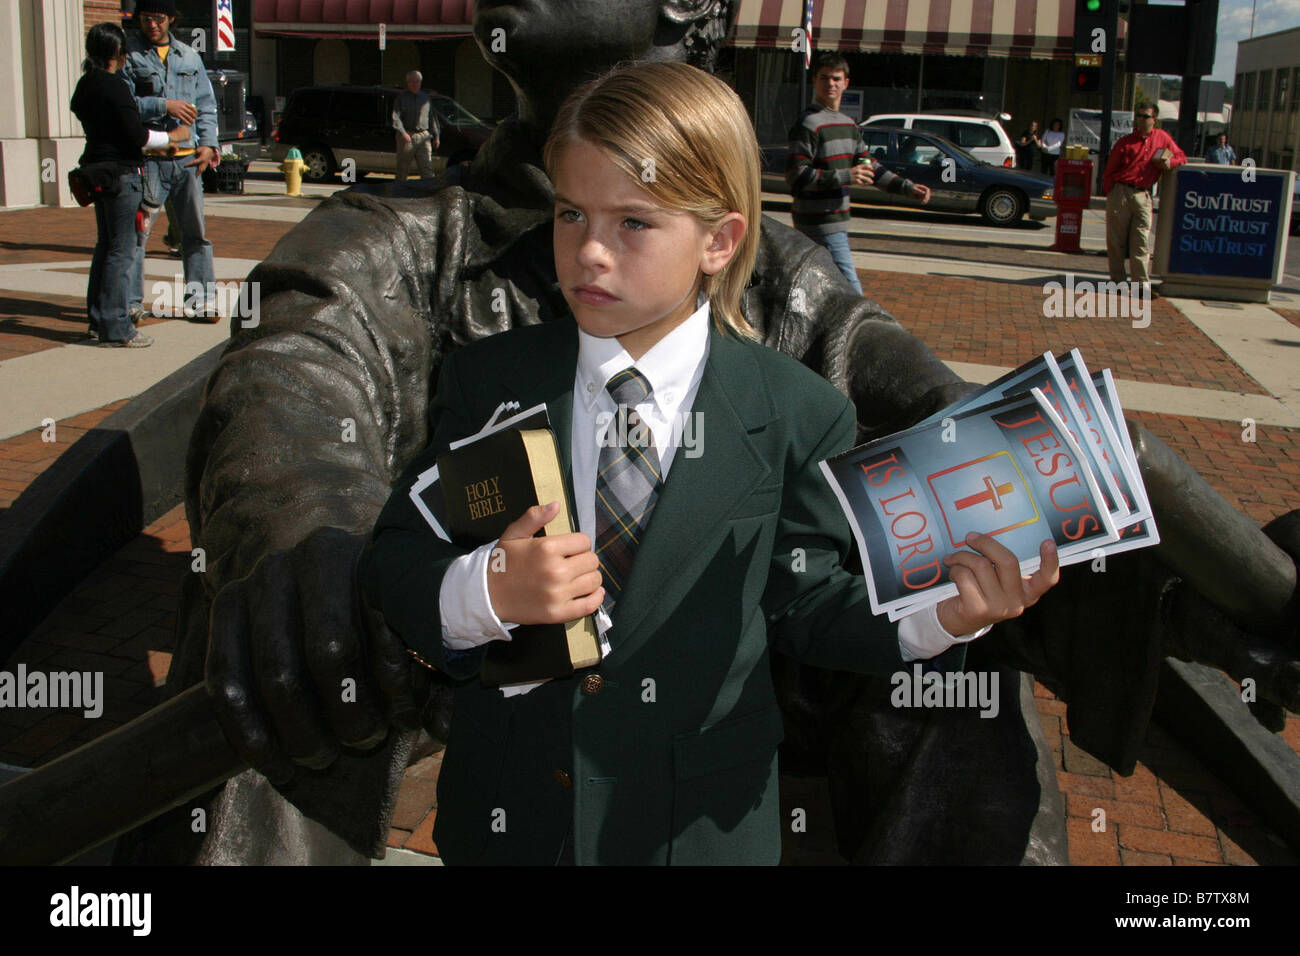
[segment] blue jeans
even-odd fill
[[[810,238],[826,248],[830,253],[834,261],[856,292],[861,295],[863,291],[852,258],[849,246],[847,230],[824,234],[805,233]]]
[[[87,311],[89,327],[99,335],[101,341],[123,341],[131,339],[136,334],[129,317],[130,283],[138,244],[134,217],[141,203],[142,189],[141,176],[133,170],[119,177],[118,191],[114,195],[98,199],[94,202],[97,230],[97,240],[94,250],[87,289]]]
[[[186,156],[176,159],[146,158],[144,182],[145,198],[158,207],[170,199],[174,213],[173,224],[180,232],[185,286],[185,304],[200,307],[215,300],[215,274],[211,241],[206,240],[203,210],[203,195],[201,179],[195,172],[196,167],[186,167],[195,157]],[[142,301],[144,281],[143,268],[148,235],[140,237],[132,272],[131,307],[139,307]]]

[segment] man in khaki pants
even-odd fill
[[[413,158],[416,162],[421,178],[433,179],[432,152],[440,145],[440,127],[429,97],[421,90],[422,74],[412,69],[406,76],[406,89],[396,96],[392,118],[392,125],[396,134],[396,181],[405,181]]]
[[[1149,104],[1138,109],[1134,119],[1134,131],[1116,142],[1110,154],[1103,178],[1103,191],[1106,195],[1107,248],[1110,280],[1121,283],[1128,278],[1135,282],[1150,283],[1148,263],[1151,249],[1150,235],[1152,223],[1152,188],[1163,172],[1186,162],[1185,154],[1165,131],[1156,128],[1156,107]],[[1126,277],[1124,261],[1128,258],[1130,274]]]

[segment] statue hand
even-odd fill
[[[318,770],[335,761],[341,746],[368,749],[385,739],[390,722],[410,727],[419,720],[419,705],[428,689],[429,675],[415,666],[379,616],[364,604],[354,573],[367,536],[322,527],[291,549],[266,555],[246,578],[229,583],[215,596],[211,611],[205,682],[219,720],[231,745],[247,762],[277,784],[292,778],[296,764]]]

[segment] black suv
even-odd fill
[[[395,135],[390,121],[398,88],[373,86],[314,86],[293,91],[273,137],[272,160],[281,163],[291,146],[299,148],[307,168],[303,178],[313,182],[324,182],[340,170],[346,158],[354,161],[358,176],[368,172],[394,172],[396,164]],[[448,96],[427,91],[441,126],[440,145],[434,154],[453,164],[472,158],[493,129]]]

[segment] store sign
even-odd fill
[[[1161,216],[1171,215],[1168,272],[1186,275],[1222,276],[1267,280],[1274,276],[1279,242],[1289,222],[1288,175],[1259,170],[1247,177],[1239,167],[1217,171],[1199,168],[1180,170],[1172,201],[1162,197]]]

